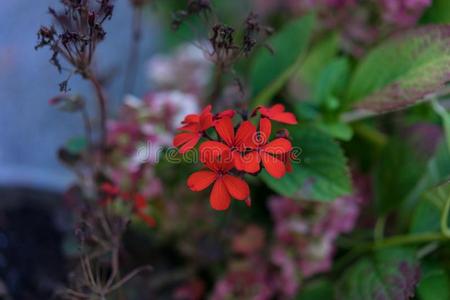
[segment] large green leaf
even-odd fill
[[[293,141],[293,146],[301,148],[300,163],[294,163],[292,172],[286,174],[282,179],[275,179],[266,172],[261,172],[260,176],[269,187],[282,195],[296,198],[321,201],[330,201],[336,198],[351,193],[351,182],[348,170],[346,164],[346,159],[342,150],[339,145],[329,136],[316,128],[310,127],[299,127],[295,130],[291,129]]]
[[[375,187],[375,201],[377,212],[381,215],[388,213],[402,204],[405,200],[410,192],[422,175],[426,167],[426,160],[416,152],[414,147],[404,139],[392,138],[384,148],[380,156],[378,163],[375,167],[374,185]]]
[[[263,104],[269,101],[272,96],[280,89],[298,68],[309,42],[314,23],[314,16],[307,15],[284,26],[279,32],[269,39],[268,43],[274,51],[273,55],[265,49],[260,49],[256,54],[250,72],[250,82],[252,93],[254,99],[252,103],[254,105]]]
[[[301,292],[297,295],[295,299],[300,300],[316,300],[333,299],[333,287],[331,283],[331,282],[324,280],[319,280],[311,282],[302,288],[301,287]]]
[[[416,262],[414,251],[403,248],[393,248],[379,251],[372,256],[365,257],[361,259],[347,270],[338,282],[336,291],[337,299],[348,300],[371,300],[375,299],[394,300],[406,300],[411,298],[414,294],[416,285],[419,280],[420,274],[419,264]]]
[[[450,299],[450,279],[449,275],[444,268],[435,264],[424,264],[422,278],[417,288],[418,295],[420,300],[446,300]]]
[[[426,11],[421,21],[423,23],[450,23],[450,1],[446,0],[433,0],[431,5]]]
[[[311,87],[315,86],[320,74],[325,66],[337,55],[339,48],[339,37],[335,32],[324,38],[312,47],[298,71],[298,78],[300,82],[307,85]]]
[[[430,25],[406,32],[389,39],[374,49],[361,61],[356,70],[351,81],[346,100],[352,103],[357,102],[356,107],[377,112],[385,112],[403,108],[429,98],[426,96],[441,89],[450,78],[450,26],[444,25]]]
[[[445,141],[443,141],[438,147],[434,155],[428,162],[425,170],[420,179],[415,186],[408,195],[407,200],[403,209],[401,210],[408,210],[415,206],[415,205],[424,192],[440,183],[450,179],[450,151]]]

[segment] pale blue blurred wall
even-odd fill
[[[55,153],[59,146],[72,136],[82,134],[80,116],[61,113],[48,105],[48,99],[58,93],[58,83],[64,79],[66,75],[59,75],[54,67],[47,63],[51,53],[46,49],[35,51],[36,33],[41,24],[49,25],[50,19],[46,9],[59,1],[53,0],[0,0],[0,186],[21,185],[46,188],[54,190],[63,190],[72,179],[72,174],[58,163]],[[127,0],[117,0],[113,19],[106,24],[107,37],[99,49],[98,64],[101,69],[117,69],[121,75],[127,58],[130,38],[132,11]],[[145,78],[145,61],[152,54],[158,34],[153,28],[159,27],[151,23],[147,13],[141,48],[138,78],[135,90],[138,95],[150,87]],[[117,106],[121,99],[124,85],[122,77],[116,77],[108,92]],[[76,78],[70,81],[70,86],[73,92],[80,92],[86,95],[92,95],[89,85]]]

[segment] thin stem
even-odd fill
[[[91,72],[90,71],[88,77],[91,82],[92,83],[96,93],[98,102],[100,118],[100,143],[102,152],[106,151],[107,139],[107,130],[106,126],[107,116],[107,103],[105,95],[102,87],[96,76]]]
[[[214,103],[220,95],[222,89],[223,73],[224,75],[223,68],[223,67],[218,65],[216,68],[214,75],[212,91],[208,97],[208,102],[210,103]]]
[[[390,247],[404,245],[436,241],[445,240],[450,238],[440,233],[422,233],[424,234],[404,235],[394,236],[383,240],[379,242],[375,242],[374,244],[367,245],[370,249],[375,250]]]
[[[441,230],[442,234],[448,238],[450,238],[450,229],[448,226],[448,220],[450,208],[450,196],[449,196],[444,206],[443,213],[442,211],[440,226],[441,224]]]
[[[84,124],[86,138],[88,142],[88,146],[89,150],[92,150],[93,143],[92,136],[92,127],[89,116],[88,112],[85,106],[83,105],[81,112]]]

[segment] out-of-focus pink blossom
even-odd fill
[[[160,90],[168,90],[175,89],[195,94],[200,96],[204,91],[206,86],[209,82],[212,71],[212,64],[205,56],[203,50],[193,45],[182,45],[175,51],[173,55],[156,55],[148,62],[147,73],[150,80]]]
[[[287,280],[288,275],[293,273],[292,269],[298,269],[301,274],[302,278],[307,278],[319,273],[328,271],[331,267],[335,248],[335,240],[341,234],[350,232],[354,227],[359,214],[360,207],[367,196],[359,189],[355,194],[345,197],[341,197],[330,203],[325,203],[298,201],[283,197],[274,197],[269,200],[269,206],[275,225],[275,245],[272,250],[272,262],[280,267],[283,279]],[[292,288],[295,284],[289,283]]]
[[[379,3],[382,14],[384,20],[391,24],[397,25],[399,28],[408,27],[414,25],[422,14],[425,9],[431,4],[432,0],[380,0]]]
[[[254,225],[250,225],[245,228],[244,232],[234,237],[232,244],[232,248],[235,253],[246,255],[250,255],[262,249],[265,243],[265,232],[258,226]]]
[[[251,258],[247,258],[239,261],[234,261],[230,266],[228,271],[215,285],[210,300],[216,300],[239,299],[265,300],[269,300],[273,298],[274,294],[274,282],[270,276],[267,261],[256,256]]]

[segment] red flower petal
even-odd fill
[[[223,182],[224,182],[227,189],[227,190],[232,197],[238,200],[245,200],[249,195],[249,187],[247,183],[243,180],[240,178],[233,176],[229,175],[225,175],[224,177],[223,175]]]
[[[146,200],[144,196],[140,194],[136,194],[133,198],[134,202],[134,205],[137,210],[141,210],[145,209],[148,205]]]
[[[216,176],[217,175],[213,172],[209,171],[197,171],[189,176],[187,183],[188,187],[193,191],[199,191],[203,190],[207,187],[215,180]]]
[[[234,114],[235,116],[235,111],[230,109],[231,110],[226,110],[221,112],[217,114],[216,119],[219,119],[227,117],[229,118],[233,118]]]
[[[242,171],[245,169],[245,164],[243,160],[243,158],[239,152],[235,151],[233,153],[233,159],[234,165],[237,170]]]
[[[262,149],[264,151],[273,154],[280,155],[285,153],[291,151],[292,147],[291,143],[289,140],[282,138],[278,138],[263,146]]]
[[[183,154],[190,150],[194,148],[200,139],[200,135],[198,134],[192,134],[192,139],[187,142],[179,149],[179,153],[182,154]]]
[[[251,153],[247,153],[242,159],[245,166],[244,169],[245,172],[250,173],[255,173],[259,171],[260,169],[260,161],[261,161],[259,153],[255,152],[249,152]]]
[[[261,118],[260,122],[260,126],[259,131],[260,135],[257,142],[258,142],[259,145],[262,145],[266,143],[270,137],[271,133],[271,123],[269,119],[265,118]]]
[[[285,109],[284,105],[280,104],[277,104],[273,105],[273,106],[269,108],[270,113],[274,114],[284,112],[285,110]]]
[[[249,147],[251,144],[252,139],[254,136],[256,132],[256,127],[249,121],[244,121],[240,126],[237,131],[236,133],[235,142],[236,146],[240,146],[242,148]],[[239,150],[243,150],[245,149],[241,149]]]
[[[218,210],[225,210],[229,207],[230,203],[230,196],[227,190],[222,178],[218,178],[215,182],[210,195],[210,204],[213,209]]]
[[[151,227],[155,227],[156,225],[156,220],[152,217],[148,215],[141,211],[137,211],[136,214],[137,216],[149,226]]]
[[[275,178],[279,179],[285,175],[286,171],[285,165],[282,161],[275,157],[262,151],[261,152],[260,154],[263,165],[269,174]]]
[[[232,122],[230,118],[224,118],[220,120],[215,124],[215,128],[218,134],[224,141],[228,146],[232,146],[234,142],[234,130]]]
[[[216,158],[219,157],[224,156],[224,153],[229,152],[230,150],[228,146],[220,142],[212,141],[206,141],[201,144],[199,148],[200,156],[200,161],[204,163],[208,161],[212,162],[216,161]]]
[[[295,115],[289,112],[284,112],[272,116],[271,119],[278,122],[287,124],[294,125],[298,123],[296,118]]]

